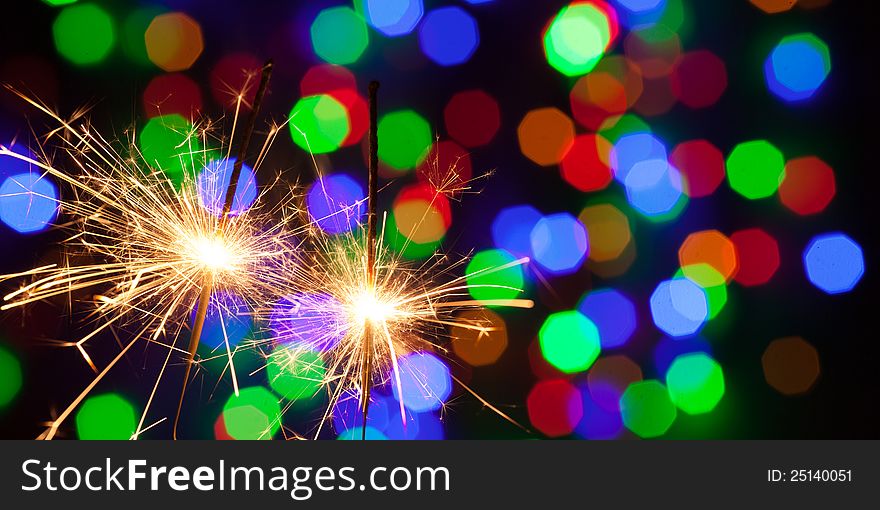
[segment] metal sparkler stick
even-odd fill
[[[226,192],[221,218],[218,224],[218,233],[222,230],[232,209],[243,164],[260,109],[273,68],[273,63],[271,59],[263,65],[260,81],[253,105],[244,131],[242,140]],[[177,430],[190,374],[205,322],[213,284],[213,277],[209,272],[205,277],[205,279],[200,296],[188,349],[185,372],[173,428],[173,438],[177,440]]]
[[[377,202],[378,188],[378,145],[377,122],[377,95],[379,84],[376,80],[369,83],[369,157],[367,231],[367,288],[373,293],[375,289],[376,275]],[[364,360],[361,385],[362,391],[362,412],[363,416],[362,433],[362,440],[365,440],[371,386],[372,372],[371,365],[373,332],[371,323],[367,319],[364,332],[363,356]]]

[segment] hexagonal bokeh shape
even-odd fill
[[[558,213],[542,217],[535,225],[530,234],[531,249],[534,261],[544,269],[554,274],[569,274],[578,270],[589,253],[589,239],[586,229],[578,220],[568,213]]]
[[[815,347],[800,337],[786,337],[772,341],[768,346],[762,356],[762,366],[765,378],[768,384],[781,394],[790,396],[803,394],[809,392],[814,386],[821,372],[819,357]]]
[[[559,437],[571,434],[583,415],[581,395],[575,387],[565,380],[538,381],[529,394],[526,401],[529,418],[532,425],[549,437]]]
[[[791,10],[798,2],[798,0],[749,0],[750,3],[764,12],[770,14],[775,14]]]
[[[573,121],[559,109],[552,107],[536,109],[528,112],[518,126],[517,132],[520,149],[525,156],[537,164],[543,166],[551,166],[559,163],[569,150],[575,139],[575,129]]]
[[[466,310],[457,315],[456,324],[450,326],[453,350],[457,356],[472,366],[484,366],[494,364],[507,348],[508,342],[507,328],[504,319],[496,313],[487,309],[480,309],[476,310]]]
[[[661,330],[671,336],[678,337],[693,335],[699,331],[708,319],[709,313],[709,305],[705,290],[698,284],[687,278],[678,278],[661,282],[650,297],[650,306],[653,320],[656,326]]]
[[[637,320],[635,307],[630,299],[622,293],[614,289],[601,289],[591,291],[585,294],[578,305],[578,310],[595,324],[599,332],[601,343],[603,349],[619,347],[624,345],[630,338],[635,331],[637,324]]]
[[[469,60],[476,50],[480,41],[479,30],[476,20],[464,10],[458,7],[442,7],[430,11],[424,18],[419,29],[419,42],[421,50],[429,59],[442,66],[451,66],[461,64]]]
[[[729,155],[726,162],[728,182],[733,190],[749,199],[756,199],[763,198],[773,195],[779,187],[785,175],[785,161],[781,151],[765,140],[755,140],[738,144]]]
[[[860,245],[850,237],[840,232],[833,232],[814,237],[805,250],[803,255],[804,265],[808,278],[813,285],[829,294],[845,293],[853,289],[861,279],[865,270],[863,250]]]
[[[539,341],[542,354],[548,363],[564,373],[573,373],[582,372],[589,369],[601,351],[600,333],[595,324],[581,313],[577,311],[565,311],[551,314],[544,322],[539,332]]]
[[[368,46],[369,40],[368,30],[362,17],[348,6],[336,6],[321,10],[310,26],[310,36],[314,52],[318,57],[327,62],[339,65],[347,65],[356,62],[362,55]]]
[[[680,266],[694,265],[703,263],[707,264],[716,270],[729,282],[736,274],[739,264],[735,245],[729,238],[717,230],[707,230],[692,233],[683,241],[678,253]]]
[[[787,208],[800,215],[816,214],[823,211],[832,200],[836,192],[836,182],[834,172],[829,165],[814,155],[790,160],[785,164],[785,176],[779,188],[779,199]]]
[[[806,100],[814,96],[827,79],[831,69],[831,60],[828,46],[813,33],[800,33],[784,37],[771,52],[764,63],[764,73],[767,86],[773,94],[787,102],[797,102]]]
[[[133,406],[121,396],[115,393],[107,393],[87,398],[77,412],[75,420],[78,438],[89,440],[129,440],[137,428],[137,420]]]
[[[260,386],[241,388],[238,396],[232,394],[223,407],[222,416],[228,435],[237,440],[269,440],[280,429],[281,415],[281,407],[277,397],[264,387]]]
[[[777,241],[764,230],[756,228],[737,231],[731,235],[730,239],[736,247],[739,264],[739,268],[734,278],[739,283],[746,286],[752,286],[766,283],[776,272],[780,265],[780,255]]]
[[[646,380],[630,384],[621,397],[620,402],[621,415],[625,426],[640,437],[645,438],[657,437],[666,433],[677,417],[677,412],[666,387],[657,380]]]
[[[149,58],[155,65],[168,72],[179,71],[190,68],[201,54],[204,48],[202,32],[200,24],[188,15],[180,12],[171,12],[156,16],[147,28],[144,35],[147,54]]]
[[[618,208],[611,204],[599,204],[585,207],[577,217],[587,230],[590,242],[589,260],[596,262],[609,262],[620,258],[633,241],[632,231],[628,217]]]
[[[563,7],[551,22],[543,36],[544,52],[549,64],[564,75],[571,76],[586,74],[594,68],[617,35],[618,23],[615,12],[605,2],[587,1],[573,3]]]
[[[704,353],[693,353],[679,356],[673,361],[666,374],[666,382],[670,397],[677,407],[689,414],[703,414],[712,411],[723,397],[725,390],[724,376],[721,367],[715,360]]]

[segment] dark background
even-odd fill
[[[709,198],[692,200],[680,219],[666,225],[634,220],[639,257],[628,273],[612,282],[636,299],[641,327],[625,352],[642,365],[646,378],[663,376],[652,372],[651,349],[660,336],[651,326],[647,300],[656,283],[675,270],[677,248],[689,232],[714,227],[726,232],[759,225],[779,240],[782,266],[770,285],[750,288],[731,285],[728,308],[702,332],[725,369],[728,393],[713,413],[694,417],[680,413],[667,438],[876,438],[880,429],[876,303],[877,277],[873,260],[879,247],[874,231],[877,215],[877,103],[875,17],[855,3],[838,0],[818,11],[797,10],[774,16],[764,14],[743,0],[687,1],[692,32],[683,41],[684,50],[707,48],[725,60],[730,84],[719,102],[709,109],[691,110],[677,104],[668,114],[645,119],[669,147],[692,138],[708,138],[725,153],[741,141],[766,137],[789,157],[816,154],[835,168],[838,193],[824,214],[803,218],[785,211],[776,200],[745,201],[724,184]],[[373,37],[366,53],[352,68],[364,90],[369,79],[381,80],[381,110],[414,107],[442,132],[443,106],[456,91],[482,87],[501,104],[502,128],[493,143],[472,152],[475,171],[498,169],[480,196],[457,205],[444,248],[460,253],[491,247],[490,223],[501,208],[527,202],[546,213],[566,210],[577,215],[588,197],[565,184],[555,169],[540,169],[519,153],[515,127],[530,109],[554,105],[566,112],[571,81],[548,67],[541,48],[541,30],[565,1],[498,0],[492,5],[467,8],[479,22],[481,43],[474,57],[464,66],[444,68],[422,61],[413,34],[398,40]],[[282,119],[299,96],[298,83],[305,70],[318,62],[307,39],[308,23],[322,7],[341,2],[297,1],[224,2],[195,0],[163,3],[188,13],[202,24],[206,49],[187,74],[204,87],[212,64],[231,51],[246,50],[277,64],[263,116]],[[56,106],[64,115],[85,104],[92,104],[91,121],[105,132],[120,133],[131,124],[144,125],[140,94],[158,69],[132,65],[116,50],[106,65],[77,69],[57,55],[50,32],[56,9],[35,1],[4,6],[5,21],[0,32],[0,63],[18,54],[39,55],[53,62],[59,85]],[[74,350],[51,348],[51,339],[75,339],[84,327],[57,305],[39,304],[27,310],[0,314],[0,335],[14,346],[24,365],[26,383],[16,403],[0,415],[0,437],[34,438],[52,409],[62,408],[91,379],[91,372]],[[495,366],[460,371],[483,396],[526,424],[525,398],[535,381],[526,353],[548,311],[572,308],[585,288],[605,283],[584,273],[551,282],[561,299],[540,299],[536,309],[503,313],[511,332],[509,348]],[[763,82],[762,61],[781,35],[811,30],[830,45],[833,65],[831,75],[817,98],[804,106],[790,107],[770,96]],[[810,285],[802,272],[801,251],[813,234],[841,229],[862,244],[866,259],[866,274],[854,292],[829,297]],[[809,395],[793,398],[780,396],[764,382],[759,359],[769,340],[788,335],[803,335],[818,349],[822,366],[821,380]],[[466,395],[455,400],[445,416],[447,438],[540,437],[519,432]],[[0,274],[22,270],[51,255],[60,232],[21,236],[0,225]],[[129,355],[130,370],[116,370],[101,386],[143,400],[151,380],[155,351]],[[0,105],[0,138],[28,138],[28,119],[38,133],[45,131],[45,119],[6,98]],[[311,179],[310,162],[287,136],[280,136],[266,165]],[[207,416],[184,424],[195,435],[207,436],[223,400],[207,398],[213,382],[206,381],[198,407]],[[330,155],[335,168],[358,172],[366,168],[357,145]],[[382,52],[402,51],[413,67],[406,71],[387,65]],[[206,115],[223,113],[203,87]],[[2,65],[2,80],[15,84],[16,76]],[[604,194],[623,197],[622,188],[613,184]],[[125,10],[114,2],[99,2],[111,12]],[[114,350],[112,337],[104,340],[107,360]],[[433,5],[457,3],[426,1],[426,11]],[[529,294],[545,296],[535,284]]]

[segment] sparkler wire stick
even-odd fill
[[[226,192],[224,204],[220,221],[218,225],[218,233],[223,229],[233,205],[243,164],[260,109],[273,68],[273,63],[271,59],[263,65],[260,81],[249,118],[245,128],[237,157],[235,161]],[[189,344],[185,371],[176,415],[173,427],[173,438],[177,440],[177,430],[189,377],[200,340],[206,318],[213,285],[213,276],[209,273],[205,277],[205,281],[200,295],[193,328]]]
[[[376,280],[376,248],[377,226],[378,166],[377,100],[379,85],[378,81],[372,81],[369,85],[368,93],[369,107],[369,136],[368,201],[366,251],[367,287],[371,293],[374,292]],[[362,373],[362,412],[363,416],[362,431],[362,439],[365,441],[371,384],[371,354],[373,333],[371,324],[369,320],[365,324],[363,353],[364,363],[364,369]]]

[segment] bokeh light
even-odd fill
[[[531,249],[534,261],[542,268],[554,274],[568,274],[578,270],[589,253],[589,239],[586,229],[575,217],[568,213],[558,213],[543,217],[536,223],[531,232],[530,237]]]
[[[576,137],[571,146],[563,158],[560,166],[563,179],[578,190],[586,192],[598,191],[607,187],[612,180],[612,172],[610,166],[610,155],[612,148],[610,142],[600,135],[592,134],[584,134]]]
[[[674,360],[666,374],[666,383],[670,397],[678,408],[689,414],[701,414],[711,412],[717,405],[725,393],[725,380],[721,367],[714,359],[703,353],[694,353],[680,356]]]
[[[709,305],[705,290],[701,286],[687,278],[681,278],[663,281],[657,286],[650,299],[650,308],[655,325],[661,330],[674,337],[687,336],[697,333],[709,317]]]
[[[190,78],[180,73],[171,73],[154,77],[147,86],[143,94],[143,101],[144,109],[148,117],[152,117],[163,114],[178,114],[186,118],[196,118],[202,107],[202,99],[201,92],[197,84]]]
[[[634,209],[649,219],[656,222],[669,221],[678,216],[687,204],[687,197],[683,192],[683,184],[680,172],[663,159],[650,159],[636,163],[627,174],[624,182],[627,200]]]
[[[705,230],[690,234],[683,242],[678,251],[679,262],[681,266],[693,265],[703,263],[707,264],[720,273],[726,282],[731,281],[737,272],[739,264],[735,245],[728,237],[716,230]]]
[[[575,135],[574,124],[570,118],[557,108],[540,108],[528,112],[518,126],[517,133],[520,149],[526,157],[541,166],[549,166],[557,164],[561,161],[574,143]]]
[[[448,366],[435,355],[427,352],[414,352],[400,357],[397,361],[400,382],[391,384],[394,398],[402,403],[409,410],[418,413],[440,409],[452,392],[452,382]]]
[[[826,80],[831,70],[831,59],[828,46],[813,33],[800,33],[784,37],[775,47],[765,61],[764,72],[767,86],[772,93],[787,102],[803,101],[813,97]]]
[[[692,336],[683,338],[671,337],[663,337],[654,347],[653,358],[655,371],[659,374],[665,374],[669,369],[675,359],[682,355],[696,353],[704,353],[712,357],[713,350],[711,345],[704,339],[698,336]]]
[[[139,146],[143,158],[151,167],[164,173],[171,182],[179,186],[184,180],[184,172],[190,172],[194,173],[193,162],[200,166],[198,161],[204,157],[202,145],[190,122],[178,114],[170,114],[155,117],[149,120],[140,133]]]
[[[834,172],[828,164],[813,155],[789,160],[785,166],[785,176],[779,187],[779,199],[787,208],[800,215],[816,214],[823,211],[832,200],[836,192],[836,185]]]
[[[698,264],[684,265],[678,270],[673,277],[675,279],[685,278],[695,283],[704,290],[708,309],[707,320],[713,319],[719,314],[726,304],[728,299],[727,286],[727,279],[711,265],[704,263],[696,263]]]
[[[789,396],[800,395],[807,393],[814,387],[820,374],[820,361],[817,351],[811,344],[800,337],[786,337],[774,340],[767,346],[761,358],[764,377],[768,384],[781,394]]]
[[[223,407],[222,416],[228,435],[237,440],[270,440],[279,429],[281,422],[281,407],[277,397],[264,387],[260,386],[253,386],[240,389],[238,396],[232,394]]]
[[[326,369],[320,354],[316,352],[279,344],[269,356],[266,365],[266,376],[273,391],[287,400],[293,401],[303,399],[307,399],[317,394],[320,390],[325,377]]]
[[[738,231],[731,234],[730,239],[735,245],[739,264],[739,268],[734,278],[739,283],[745,286],[752,286],[764,284],[770,280],[776,272],[780,265],[779,247],[777,241],[765,231],[759,228],[752,228]]]
[[[544,52],[549,64],[564,75],[571,76],[586,74],[593,69],[616,38],[619,29],[616,11],[605,3],[598,0],[587,0],[572,3],[562,8],[550,23],[543,37]]]
[[[813,285],[829,294],[837,294],[851,291],[861,279],[865,270],[863,250],[860,245],[850,237],[840,232],[832,232],[814,237],[810,242],[804,252],[803,257],[804,266],[808,278]]]
[[[485,145],[492,141],[499,129],[501,124],[500,108],[497,101],[491,96],[485,92],[477,89],[458,92],[449,100],[444,110],[444,117],[447,133],[464,147],[477,147]]]
[[[346,331],[339,318],[338,313],[342,305],[329,294],[321,293],[300,293],[286,296],[275,304],[270,319],[270,326],[279,341],[291,344],[296,347],[321,352],[325,352],[333,348],[340,340]]]
[[[565,311],[551,314],[542,325],[539,332],[539,341],[542,354],[548,363],[565,373],[573,373],[582,372],[590,368],[601,352],[600,332],[592,321],[578,311]]]
[[[332,420],[335,428],[341,435],[342,431],[360,429],[364,423],[364,418],[359,393],[354,390],[345,390],[339,396],[332,410]],[[389,399],[372,391],[367,416],[367,426],[380,432],[389,426]]]
[[[515,298],[521,293],[524,283],[523,265],[515,264],[516,259],[511,253],[498,249],[491,249],[478,252],[471,259],[465,269],[466,279],[469,293],[474,299],[487,301],[511,299]]]
[[[362,185],[350,176],[343,174],[331,174],[322,176],[310,185],[306,194],[306,204],[311,219],[324,231],[331,234],[337,234],[350,231],[357,226],[365,212],[366,206],[364,201],[365,194]]]
[[[374,28],[386,36],[393,37],[405,35],[412,32],[422,18],[424,11],[423,0],[355,0],[355,6],[358,12],[362,13],[366,21]]]
[[[550,437],[561,437],[571,434],[576,426],[583,416],[582,397],[576,387],[564,380],[539,381],[532,389],[527,398],[527,408],[530,422],[537,430]]]
[[[629,174],[636,165],[648,161],[667,161],[667,151],[663,142],[649,132],[638,130],[631,133],[626,133],[615,141],[610,156],[610,162],[615,176],[621,183],[625,183]]]
[[[214,215],[222,216],[226,200],[226,193],[230,183],[236,162],[236,158],[224,158],[217,160],[212,160],[200,172],[197,179],[198,194],[201,205]],[[228,213],[231,217],[239,215],[251,207],[257,198],[258,190],[255,175],[251,167],[243,163],[241,166],[239,178],[231,207]]]
[[[494,364],[504,352],[508,345],[508,337],[506,324],[503,318],[493,311],[485,309],[466,310],[458,314],[456,323],[450,327],[450,334],[453,350],[457,356],[472,366],[484,366]],[[465,327],[460,324],[467,324],[474,327]]]
[[[303,97],[293,107],[289,116],[289,129],[294,143],[306,151],[315,154],[329,153],[339,149],[350,133],[351,126],[347,109],[333,96],[326,94]]]
[[[216,291],[211,295],[200,339],[200,346],[207,346],[212,352],[221,349],[225,353],[227,344],[232,351],[254,331],[254,320],[246,301],[239,296],[230,292],[222,292]],[[190,315],[190,326],[194,325],[199,302],[195,302]]]
[[[211,92],[214,99],[227,110],[234,110],[238,106],[243,110],[249,110],[256,96],[258,85],[258,78],[262,65],[256,56],[246,52],[235,52],[223,56],[212,68],[209,79]],[[302,95],[313,95],[304,93]]]
[[[315,54],[324,61],[334,64],[345,65],[354,63],[362,56],[369,43],[369,36],[363,18],[351,8],[343,6],[338,6],[322,10],[317,16],[311,25],[310,30],[311,41]]]
[[[723,153],[707,140],[692,140],[680,143],[673,150],[669,157],[670,162],[682,175],[685,193],[692,198],[704,197],[713,193],[725,178],[725,162]]]
[[[495,218],[492,224],[492,236],[495,246],[508,252],[517,257],[525,257],[531,255],[531,231],[537,223],[543,216],[538,210],[529,205],[514,205],[501,210]]]
[[[751,199],[759,199],[773,195],[777,190],[785,175],[785,162],[782,153],[775,147],[765,140],[755,140],[738,144],[728,156],[726,163],[728,181],[732,189],[746,198]]]
[[[416,183],[405,187],[399,192],[392,206],[392,211],[398,232],[411,242],[423,245],[438,245],[442,240],[451,224],[451,207],[448,199],[445,195],[439,194],[428,183]]]
[[[727,86],[727,73],[724,61],[708,50],[700,50],[686,53],[679,59],[670,76],[670,83],[672,92],[679,101],[691,108],[704,108],[714,105],[720,98]]]
[[[134,408],[126,399],[115,393],[107,393],[87,398],[76,413],[75,423],[78,437],[84,440],[128,440],[135,432],[137,425],[137,420]]]
[[[595,324],[598,330],[602,348],[607,349],[624,346],[636,330],[637,320],[635,308],[631,300],[621,292],[614,289],[600,289],[590,291],[581,299],[577,309]]]
[[[433,186],[434,190],[441,193],[449,193],[456,196],[461,194],[460,190],[467,187],[473,176],[473,169],[470,154],[455,142],[450,140],[439,140],[432,145],[418,168],[418,177]]]
[[[575,429],[576,434],[587,439],[598,440],[606,440],[619,438],[623,430],[623,424],[618,407],[610,410],[598,404],[589,390],[585,387],[581,385],[580,390],[582,401],[582,417]]]
[[[593,401],[601,408],[607,411],[612,411],[619,414],[620,408],[620,398],[630,384],[643,380],[643,374],[640,366],[627,356],[621,355],[605,356],[597,360],[588,373],[587,379],[589,392]]]
[[[620,400],[620,407],[622,419],[625,426],[639,437],[646,438],[658,437],[666,433],[677,417],[676,409],[665,386],[657,380],[648,380],[633,383],[627,388]]]
[[[116,37],[113,19],[105,10],[98,6],[91,4],[82,4],[63,8],[51,27],[56,48],[61,55],[74,64],[82,66],[100,63],[108,56],[114,45]]]
[[[629,220],[621,210],[612,204],[598,204],[585,207],[578,218],[589,234],[590,248],[588,256],[589,260],[600,263],[614,261],[623,255],[625,250],[633,243],[633,238]]]
[[[764,12],[770,14],[774,14],[787,11],[793,8],[798,2],[798,0],[749,0],[750,3]]]
[[[458,7],[442,7],[429,12],[424,18],[419,29],[419,41],[422,52],[430,59],[441,66],[451,66],[461,64],[469,60],[476,50],[480,41],[479,30],[476,20],[464,10]]]
[[[5,178],[0,185],[0,219],[7,226],[20,233],[31,233],[41,231],[47,228],[56,217],[59,208],[58,191],[55,185],[48,177],[34,171],[11,175]]]
[[[429,124],[422,116],[411,110],[400,110],[382,116],[378,124],[378,136],[382,141],[378,150],[378,155],[382,162],[397,171],[409,170],[417,166],[427,156],[427,150],[433,142],[433,135]]]
[[[0,411],[11,405],[17,396],[23,384],[23,377],[21,365],[17,357],[8,349],[4,345],[0,345]]]
[[[168,72],[180,71],[190,68],[202,53],[204,45],[201,27],[198,22],[188,15],[180,12],[171,12],[156,16],[148,27],[144,35],[147,54],[150,60],[158,67]]]

